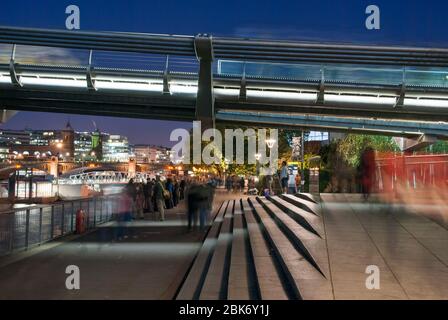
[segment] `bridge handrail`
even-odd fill
[[[397,46],[362,45],[330,43],[321,43],[267,40],[259,39],[227,38],[212,37],[212,41],[214,57],[225,59],[241,59],[255,61],[288,62],[318,62],[357,64],[388,65],[448,67],[448,48],[401,47]],[[181,56],[196,56],[194,36],[167,35],[143,33],[115,32],[94,32],[12,27],[0,26],[0,43],[30,45],[97,50],[146,53]]]
[[[0,257],[21,250],[26,250],[30,248],[69,234],[75,233],[76,228],[76,211],[80,209],[84,210],[87,216],[87,229],[95,228],[98,225],[112,220],[119,209],[119,199],[118,195],[110,195],[76,199],[53,203],[46,205],[38,205],[22,208],[16,208],[0,212]]]

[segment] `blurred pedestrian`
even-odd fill
[[[157,176],[155,185],[154,190],[154,197],[156,202],[157,210],[159,214],[159,218],[161,222],[165,220],[165,199],[164,192],[165,190],[159,176]]]
[[[179,188],[179,193],[180,195],[179,200],[183,200],[185,197],[186,183],[185,179],[183,179],[180,181]]]
[[[153,209],[153,190],[154,184],[149,178],[144,186],[144,190],[145,206],[145,212],[149,212],[148,213],[155,211]]]
[[[173,198],[174,190],[174,186],[171,178],[168,178],[165,185],[165,189],[169,192],[169,197],[166,198],[166,208],[169,209],[173,208],[174,206]]]
[[[373,183],[375,168],[375,158],[374,151],[371,147],[367,147],[362,153],[361,158],[360,165],[358,169],[361,181],[361,186],[364,200],[367,201],[370,195]]]
[[[283,193],[286,194],[288,189],[288,184],[289,174],[287,164],[287,162],[283,160],[282,165],[280,172],[280,178],[282,190]]]
[[[116,218],[116,226],[114,229],[114,240],[119,241],[125,238],[125,232],[126,222],[131,220],[132,199],[129,194],[125,189],[120,195],[119,206],[118,212]]]
[[[144,219],[144,213],[145,197],[142,184],[141,184],[137,186],[136,197],[135,205],[136,211],[136,218],[143,219]]]
[[[134,183],[134,180],[131,178],[125,188],[125,193],[130,197],[131,203],[131,208],[129,214],[130,219],[134,218],[135,210],[135,204],[137,193],[136,187]]]
[[[240,178],[240,192],[244,192],[245,186],[245,180],[244,176]]]
[[[174,179],[173,194],[173,202],[175,208],[177,206],[179,202],[180,192],[179,184],[176,178]]]
[[[299,170],[295,177],[296,190],[299,192],[301,192],[301,174]]]
[[[187,193],[187,206],[188,206],[187,210],[188,230],[191,231],[194,225],[195,227],[196,224],[197,216],[197,212],[199,207],[198,198],[199,186],[200,185],[195,182],[193,182],[189,187]]]

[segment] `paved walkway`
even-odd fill
[[[121,242],[112,242],[115,223],[103,225],[93,232],[70,241],[52,242],[39,249],[34,249],[20,255],[24,258],[0,267],[0,299],[172,299],[200,245],[202,235],[198,232],[186,233],[185,207],[181,205],[178,209],[167,210],[167,220],[163,222],[148,220],[134,221],[128,229],[130,236]],[[80,268],[81,290],[66,290],[65,283],[66,277],[65,270],[68,265],[75,265]],[[0,265],[6,261],[0,261]]]
[[[334,293],[336,299],[448,299],[448,231],[440,225],[419,214],[412,213],[402,205],[395,204],[365,203],[361,200],[359,195],[322,194],[323,217],[326,233],[331,274]],[[367,290],[365,286],[366,275],[365,270],[367,265],[377,265],[380,270],[380,290]]]
[[[421,214],[426,208],[418,208],[419,214],[399,204],[364,203],[360,195],[346,194],[322,194],[320,205],[299,197],[274,197],[270,199],[243,196],[244,200],[240,202],[241,194],[230,194],[219,191],[216,198],[216,210],[225,199],[227,204],[219,210],[207,242],[202,246],[202,234],[198,232],[187,233],[184,206],[168,211],[166,221],[138,220],[130,225],[128,238],[119,242],[112,241],[115,224],[104,225],[89,234],[59,242],[55,241],[14,257],[16,261],[0,260],[0,299],[173,299],[197,253],[204,253],[195,262],[181,290],[182,296],[197,295],[247,299],[255,297],[281,299],[301,297],[305,299],[448,299],[448,229]],[[72,291],[65,289],[65,267],[76,264],[81,270],[81,289]],[[366,289],[366,268],[371,264],[380,269],[380,290]],[[261,291],[253,293],[253,283],[258,283]],[[218,280],[221,290],[216,291],[213,286]],[[202,291],[191,293],[197,285]],[[201,283],[202,275],[206,275],[205,282]]]

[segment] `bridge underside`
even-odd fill
[[[417,138],[423,135],[430,135],[442,139],[448,139],[448,125],[438,123],[430,121],[418,122],[406,119],[420,116],[425,119],[425,115],[414,114],[410,113],[403,114],[402,120],[396,120],[396,112],[385,113],[378,119],[372,111],[359,109],[353,110],[346,110],[339,108],[308,106],[268,105],[241,103],[232,103],[215,101],[216,122],[224,124],[226,123],[265,127],[290,128],[299,128],[324,131],[347,132],[400,136],[408,138]],[[159,97],[140,95],[132,96],[122,93],[101,94],[96,92],[41,91],[20,88],[9,90],[0,90],[0,104],[14,110],[112,116],[145,119],[150,119],[180,121],[191,121],[196,120],[195,100],[163,95]],[[351,116],[347,116],[347,112],[351,112]]]
[[[184,121],[201,120],[211,127],[216,122],[237,122],[254,126],[295,127],[347,132],[365,132],[415,138],[428,135],[441,139],[448,137],[448,50],[435,48],[378,47],[237,39],[213,38],[207,35],[191,37],[143,34],[74,32],[0,27],[0,48],[7,55],[0,53],[0,109],[7,110],[54,112],[169,120]],[[64,50],[58,61],[40,61],[33,53],[37,49],[49,53],[55,49]]]

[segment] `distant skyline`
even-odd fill
[[[143,144],[160,145],[170,147],[177,142],[169,142],[170,132],[177,128],[191,128],[192,124],[187,122],[165,121],[157,120],[124,118],[100,116],[78,115],[58,113],[30,112],[22,112],[20,111],[5,124],[0,124],[0,129],[22,130],[26,128],[33,129],[61,129],[65,127],[68,120],[75,131],[95,131],[95,126],[101,131],[126,136],[131,144]]]

